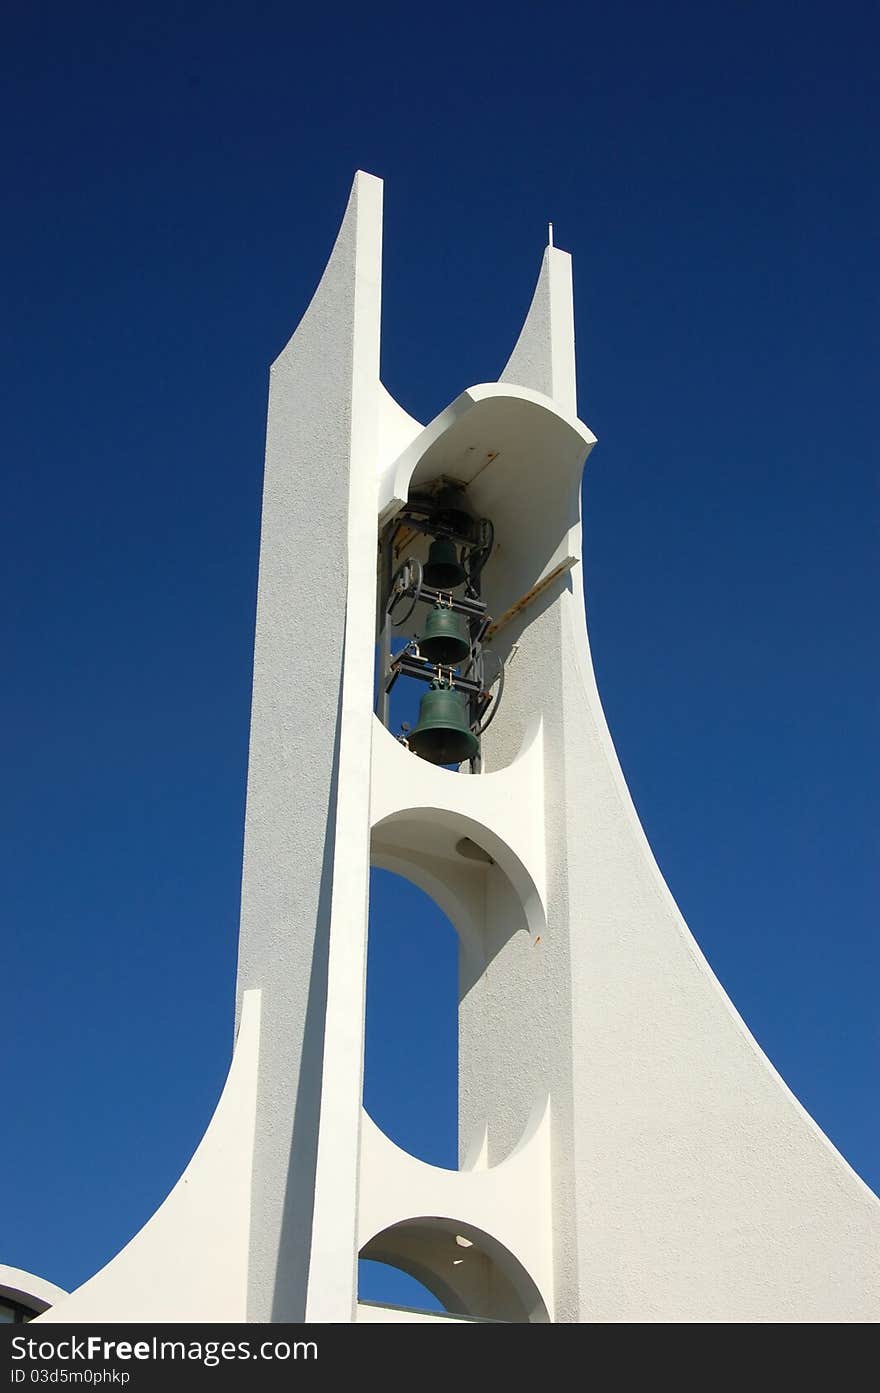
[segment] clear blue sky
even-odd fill
[[[529,301],[550,218],[574,261],[582,414],[599,438],[585,478],[585,576],[594,659],[613,738],[658,862],[701,946],[771,1060],[861,1176],[880,1186],[877,1080],[876,387],[878,364],[877,15],[873,5],[742,3],[302,7],[286,3],[133,7],[51,1],[8,11],[3,46],[5,340],[3,693],[2,1016],[6,1058],[0,1259],[73,1286],[128,1240],[170,1189],[206,1126],[226,1072],[231,1034],[267,371],[313,292],[358,165],[387,179],[383,377],[408,411],[427,421],[466,385],[498,376]],[[371,956],[368,1101],[380,1123],[419,1154],[452,1164],[454,1150],[453,936],[428,909],[404,932],[390,920],[422,897],[381,884]],[[426,984],[416,1018],[387,1024],[402,980]]]

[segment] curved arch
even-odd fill
[[[514,932],[524,929],[533,936],[545,932],[546,920],[542,896],[528,868],[505,840],[483,822],[458,811],[428,805],[395,810],[374,824],[371,835],[371,862],[411,879],[442,907],[465,942],[485,945],[493,894],[495,908],[507,923],[499,939],[498,932],[490,933],[494,955]],[[485,853],[487,860],[475,859],[456,850],[463,839]]]
[[[412,494],[444,476],[463,484],[475,513],[492,518],[498,547],[485,573],[485,595],[491,613],[497,618],[533,588],[546,573],[567,556],[579,560],[580,480],[585,460],[596,438],[578,418],[565,414],[551,398],[531,389],[498,382],[474,385],[458,397],[416,436],[384,473],[380,486],[380,526],[392,519]]]
[[[519,1260],[502,1244],[485,1231],[447,1216],[422,1216],[397,1223],[371,1237],[361,1250],[360,1256],[387,1264],[408,1273],[435,1295],[449,1313],[480,1319],[516,1323],[550,1323],[548,1309],[536,1284]]]
[[[474,941],[479,934],[481,926],[468,897],[452,887],[426,859],[424,864],[405,852],[374,845],[371,855],[371,867],[387,871],[411,882],[431,898],[447,917],[461,939],[465,941]]]

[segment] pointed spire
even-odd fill
[[[552,245],[552,223],[549,228],[549,244],[545,251],[532,302],[513,352],[499,380],[541,392],[551,397],[566,414],[577,416],[571,256]]]
[[[333,345],[358,312],[365,312],[370,320],[369,335],[374,341],[375,376],[378,377],[379,289],[381,282],[382,223],[383,182],[376,177],[359,170],[355,174],[346,208],[335,243],[312,299],[289,341],[279,356],[279,361],[292,349],[293,345],[315,331],[315,320],[320,326],[319,333],[328,335]]]

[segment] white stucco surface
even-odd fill
[[[242,893],[238,989],[259,985],[263,991],[263,1038],[254,1161],[253,1219],[249,1263],[249,1316],[256,1320],[353,1320],[355,1298],[356,1182],[361,1096],[361,1054],[369,858],[369,790],[375,589],[375,472],[382,397],[379,381],[379,313],[381,234],[381,182],[358,173],[333,253],[309,308],[272,369],[269,400]]]
[[[880,1205],[792,1096],[747,1030],[697,947],[654,861],[624,781],[602,710],[590,659],[581,585],[560,586],[553,603],[498,636],[508,654],[505,722],[497,719],[486,740],[490,768],[514,758],[524,730],[540,712],[544,728],[548,928],[540,971],[515,937],[462,1004],[461,1109],[473,1129],[485,1117],[490,1161],[507,1153],[550,1082],[554,1140],[554,1207],[557,1319],[582,1321],[759,1322],[869,1321],[880,1317]],[[547,375],[534,369],[538,342],[559,362],[552,295],[538,288],[535,332],[525,332],[504,376],[531,388],[546,387]],[[570,548],[579,548],[580,517],[570,530]],[[542,267],[542,280],[552,276],[552,257]]]
[[[468,1278],[468,1264],[481,1262],[487,1238],[491,1240],[490,1256],[516,1286],[525,1273],[537,1289],[522,1296],[533,1320],[544,1322],[553,1318],[553,1259],[551,1235],[551,1167],[549,1111],[546,1107],[536,1113],[516,1150],[500,1165],[488,1170],[477,1156],[475,1165],[459,1171],[444,1170],[416,1159],[397,1147],[365,1114],[362,1134],[359,1248],[369,1256],[378,1236],[398,1226],[423,1222],[448,1239],[439,1257],[439,1268],[428,1274],[419,1270],[417,1251],[411,1271],[422,1280],[437,1277],[452,1291]],[[469,1247],[455,1246],[456,1235],[468,1238]],[[387,1251],[394,1252],[393,1245],[386,1240]]]
[[[571,254],[549,245],[545,251],[533,298],[516,345],[500,377],[501,382],[531,387],[552,399],[561,414],[577,418],[577,398]]]
[[[423,427],[380,384],[381,181],[359,173],[332,254],[309,309],[271,370],[242,893],[238,1040],[227,1084],[203,1143],[168,1200],[115,1260],[40,1320],[451,1321],[357,1302],[357,1253],[400,1265],[435,1291],[463,1319],[619,1323],[872,1322],[880,1318],[880,1205],[799,1104],[759,1048],[702,956],[655,864],[621,773],[592,672],[580,570],[582,469],[596,438],[577,417],[571,267],[567,253],[547,248],[526,322],[499,381],[470,386]],[[496,543],[483,575],[490,614],[509,617],[493,643],[505,666],[504,700],[483,742],[482,773],[451,772],[420,761],[372,715],[378,527],[394,518],[410,493],[445,478],[459,482],[474,513],[492,518]],[[432,1168],[398,1149],[361,1110],[369,868],[371,861],[418,883],[445,911],[460,934],[459,1171]],[[463,836],[483,851],[482,860],[460,854]]]
[[[375,730],[373,783],[374,859],[432,892],[461,933],[460,1122],[462,1163],[477,1153],[491,1176],[500,1173],[526,1133],[536,1108],[550,1095],[555,1319],[567,1321],[699,1322],[876,1320],[880,1314],[880,1205],[797,1103],[754,1041],[707,965],[660,875],[633,808],[603,715],[589,654],[580,574],[565,574],[498,635],[496,646],[506,659],[505,705],[484,741],[484,773],[472,779],[415,763]],[[490,609],[497,614],[566,558],[580,558],[580,473],[595,437],[576,419],[570,258],[548,247],[529,315],[500,384],[470,388],[407,445],[394,465],[380,470],[380,516],[389,516],[410,487],[443,475],[471,482],[467,497],[495,521],[497,550],[483,577]],[[449,815],[502,864],[517,866],[539,912],[518,917],[507,896],[490,893],[490,876],[455,862]],[[522,758],[539,720],[541,778]]]

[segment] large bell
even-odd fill
[[[463,662],[470,652],[470,641],[464,616],[443,605],[438,604],[433,606],[426,623],[424,634],[418,640],[419,652],[429,663],[446,667],[454,667]]]
[[[408,737],[408,746],[420,757],[435,765],[459,764],[473,757],[479,750],[479,740],[469,728],[464,698],[453,688],[436,679],[421,700],[418,723]]]
[[[430,545],[428,557],[423,569],[423,582],[430,587],[447,593],[462,585],[466,578],[466,573],[459,561],[457,549],[454,542],[447,538],[436,538]]]

